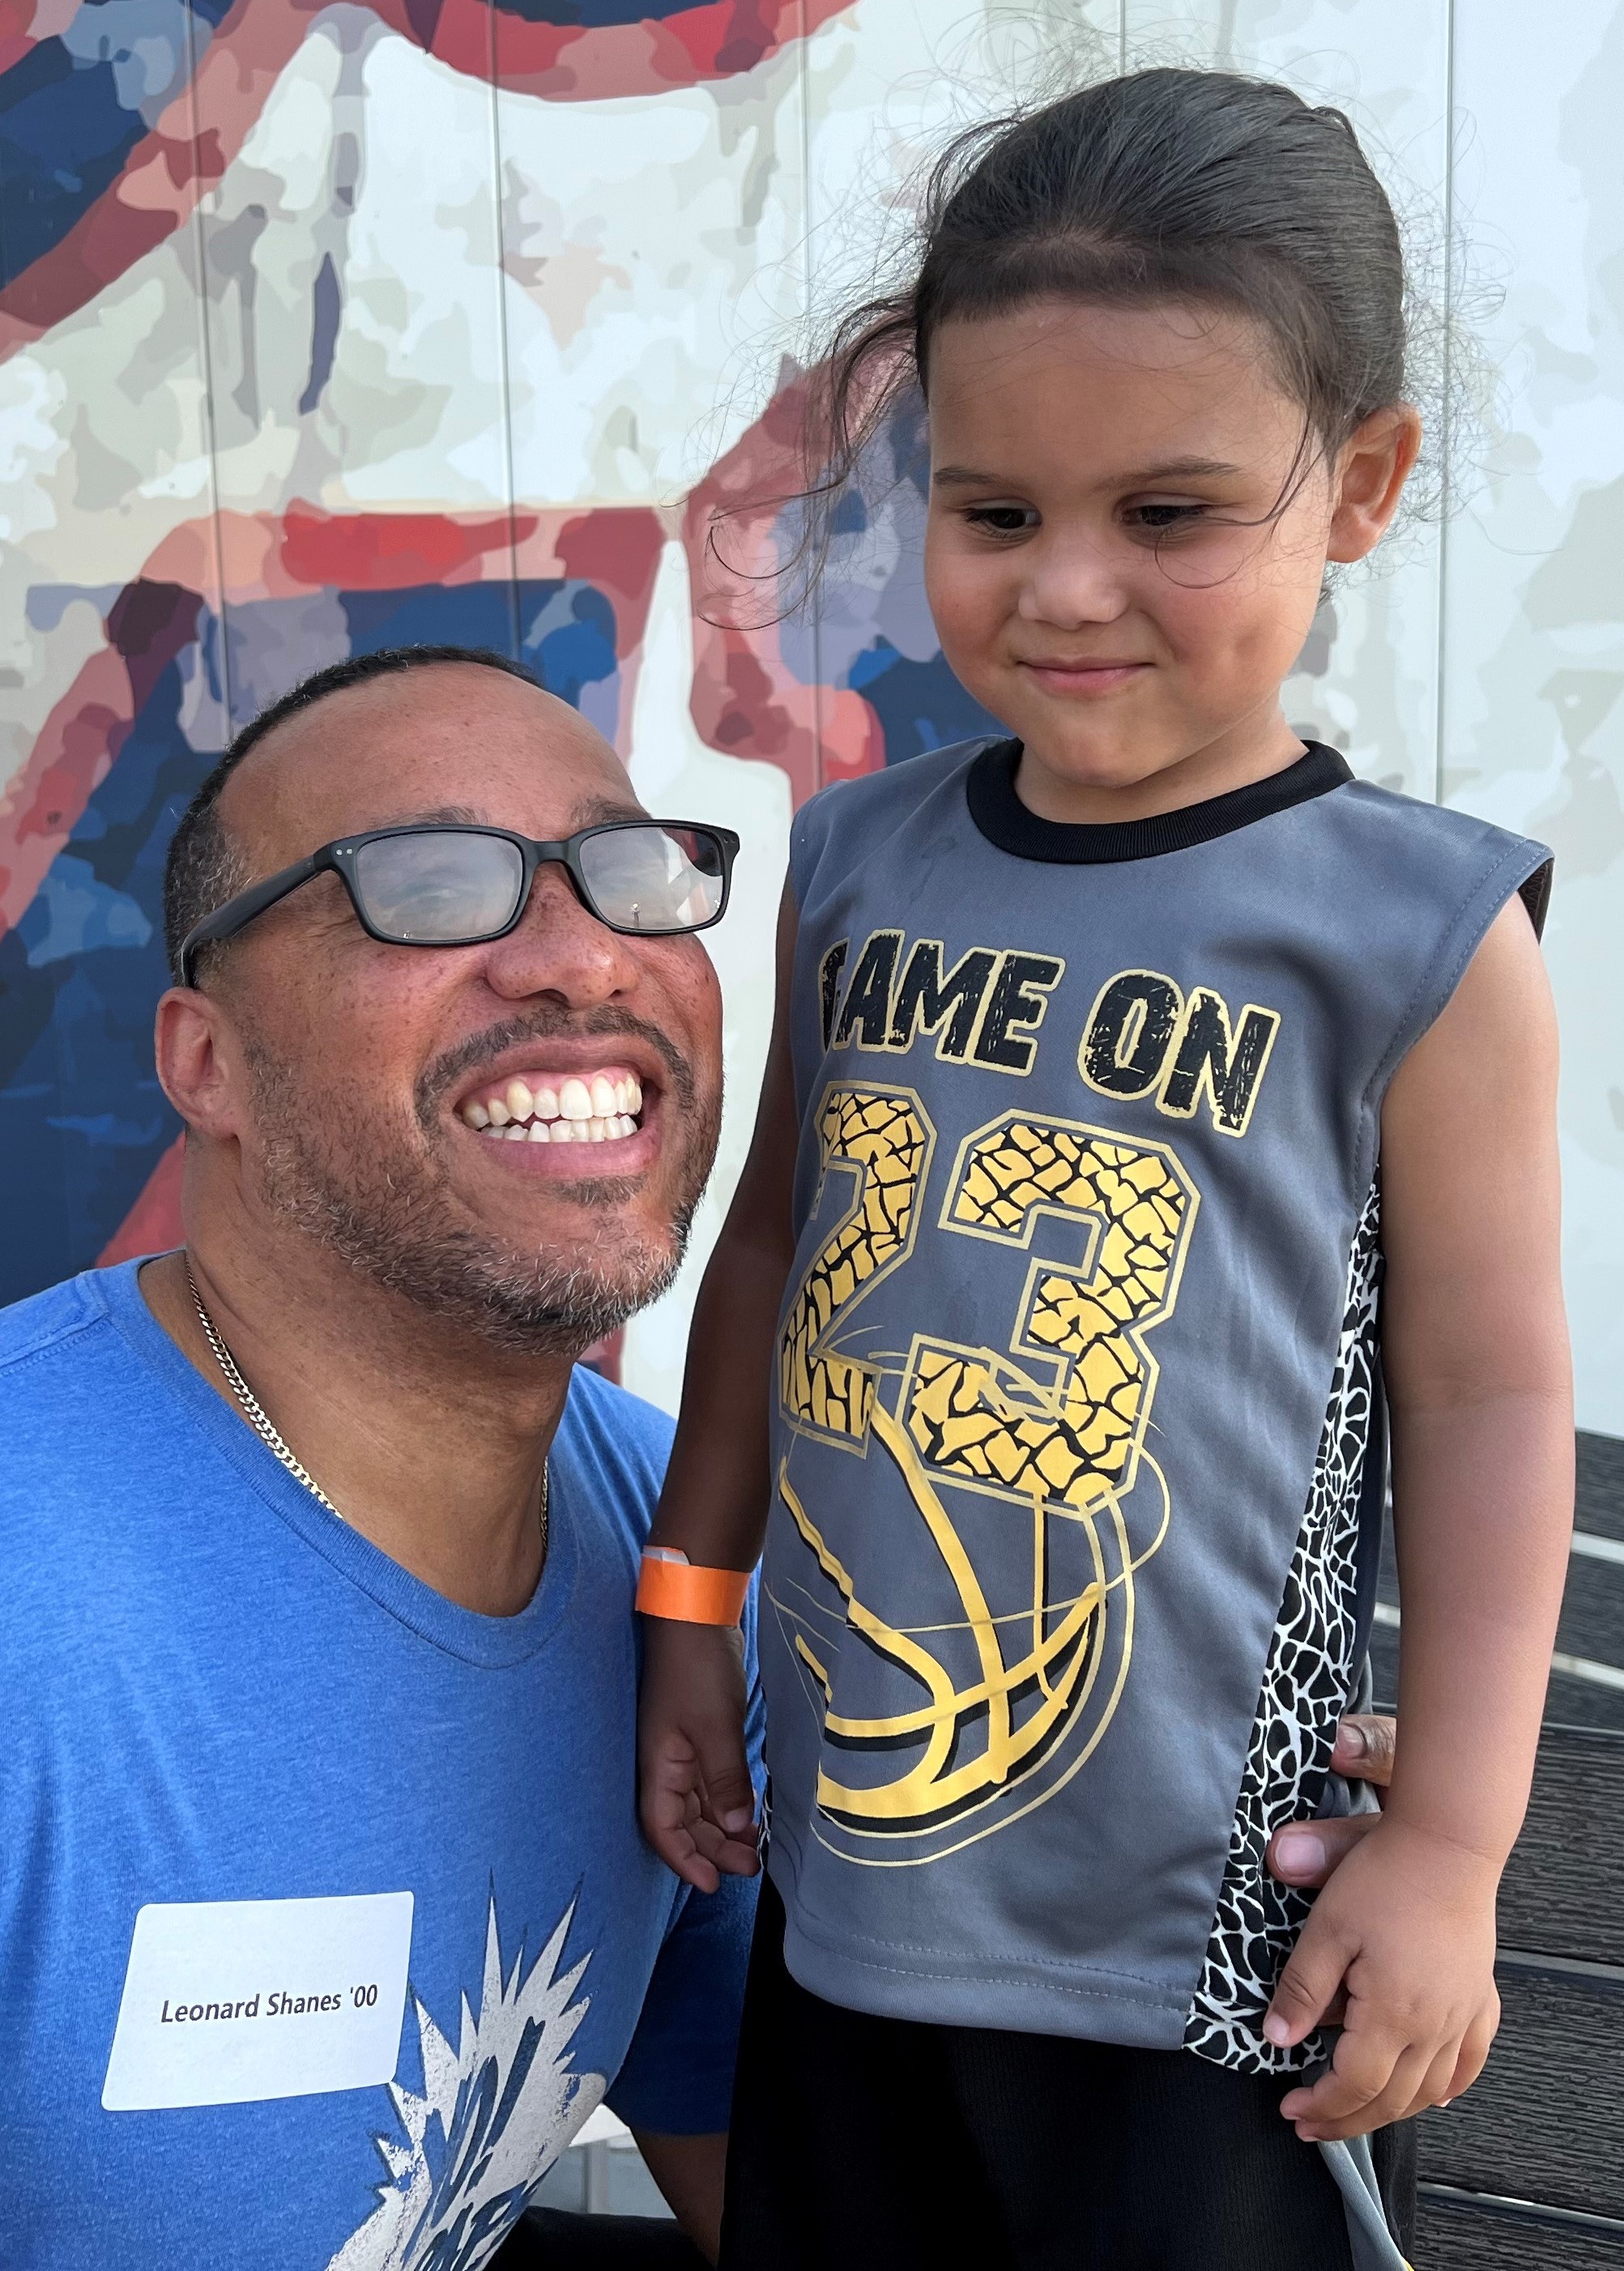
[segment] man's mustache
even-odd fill
[[[686,1112],[694,1110],[698,1088],[691,1066],[659,1029],[626,1011],[607,1008],[578,1016],[562,1010],[538,1009],[527,1015],[505,1020],[466,1039],[429,1063],[414,1085],[415,1113],[425,1135],[432,1135],[444,1095],[468,1073],[524,1042],[633,1035],[651,1046],[660,1059],[676,1101]]]

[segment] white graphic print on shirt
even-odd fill
[[[514,2228],[533,2189],[605,2095],[605,2076],[572,2071],[569,2049],[591,1999],[571,2000],[591,1955],[561,1973],[558,1967],[574,1911],[569,1910],[527,1973],[522,1945],[505,1979],[494,1896],[488,1912],[480,2009],[476,2018],[465,1995],[457,2050],[414,1996],[423,2076],[421,2095],[392,2082],[389,2089],[406,2141],[381,2134],[373,2141],[388,2172],[376,2208],[330,2262],[326,2271],[480,2271]]]
[[[1379,1319],[1382,1272],[1380,1180],[1373,1182],[1352,1245],[1345,1316],[1307,1508],[1271,1642],[1240,1789],[1227,1864],[1201,1979],[1188,2015],[1184,2044],[1197,2055],[1243,2071],[1297,2072],[1326,2053],[1324,2037],[1317,2033],[1290,2051],[1270,2044],[1261,2029],[1279,1973],[1312,1907],[1311,1896],[1273,1879],[1264,1862],[1270,1835],[1300,1812],[1302,1793],[1328,1772],[1338,1722],[1355,1689],[1360,1504],[1379,1383]]]

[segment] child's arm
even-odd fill
[[[680,1420],[650,1543],[684,1550],[692,1564],[741,1571],[753,1568],[761,1552],[770,1500],[769,1394],[775,1327],[793,1254],[792,1187],[799,1131],[788,1032],[788,1005],[797,924],[795,904],[786,885],[778,924],[777,1009],[751,1149],[695,1305]],[[645,1617],[639,1722],[640,1812],[645,1835],[675,1873],[704,1891],[716,1889],[719,1869],[748,1875],[758,1865],[749,1831],[755,1804],[742,1741],[746,1693],[739,1631]]]
[[[1495,1891],[1525,1808],[1567,1565],[1573,1507],[1571,1379],[1559,1273],[1559,1194],[1554,1115],[1558,1048],[1550,990],[1525,911],[1515,898],[1495,920],[1451,1001],[1395,1075],[1382,1113],[1383,1360],[1391,1412],[1402,1616],[1398,1751],[1385,1816],[1322,1891],[1279,1982],[1265,2030],[1278,2043],[1301,2041],[1345,1988],[1347,2011],[1330,2073],[1284,2097],[1281,2111],[1309,2139],[1347,2137],[1449,2099],[1476,2078],[1499,2021],[1494,1976]]]

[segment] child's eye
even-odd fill
[[[1035,510],[1024,506],[998,504],[968,508],[963,515],[967,525],[994,536],[1009,536],[1025,532],[1039,524],[1039,517]]]
[[[1127,508],[1129,524],[1148,532],[1158,534],[1192,524],[1208,510],[1203,503],[1176,503],[1169,502],[1147,503]]]

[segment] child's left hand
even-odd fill
[[[1500,2005],[1494,1981],[1497,1867],[1489,1858],[1388,1815],[1342,1863],[1322,1892],[1279,1980],[1263,2029],[1270,2040],[1284,2046],[1298,2044],[1324,2021],[1343,2026],[1330,2069],[1313,2085],[1287,2092],[1280,2109],[1306,2141],[1349,2138],[1448,2101],[1467,2088],[1481,2069],[1499,2022]]]

